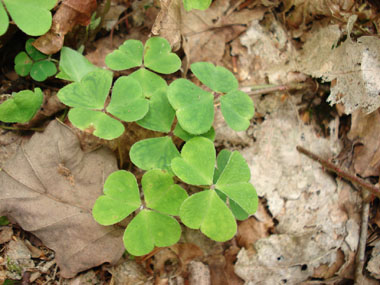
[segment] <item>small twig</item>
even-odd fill
[[[276,85],[262,85],[254,86],[251,90],[251,91],[246,92],[249,96],[258,95],[280,91],[299,90],[309,87],[310,87],[310,83],[298,83],[294,84]]]
[[[0,128],[7,130],[11,130],[24,131],[36,131],[40,132],[44,131],[44,128],[28,128],[18,127],[8,126],[0,125]]]
[[[380,197],[380,189],[374,185],[364,180],[345,171],[344,171],[332,163],[324,159],[300,146],[296,147],[299,152],[304,154],[310,158],[318,162],[326,169],[332,172],[333,172],[340,177],[353,183],[366,190],[370,192],[378,197]]]
[[[356,262],[355,260],[356,265],[355,272],[355,284],[360,284],[360,281],[363,280],[363,269],[365,261],[365,253],[367,241],[368,227],[369,212],[370,208],[370,203],[363,200],[362,208],[361,223],[360,235],[359,239],[358,248],[356,256]]]

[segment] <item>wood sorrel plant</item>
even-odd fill
[[[135,143],[130,150],[131,161],[140,168],[147,171],[141,181],[142,197],[136,179],[132,173],[122,170],[117,171],[108,176],[104,185],[104,195],[98,198],[93,208],[94,219],[102,225],[111,225],[119,222],[135,212],[136,214],[126,228],[123,240],[126,248],[132,255],[143,255],[149,253],[156,246],[170,246],[179,240],[181,231],[180,224],[175,217],[179,217],[182,223],[191,229],[199,229],[207,236],[217,241],[225,241],[232,238],[237,230],[236,219],[243,220],[256,211],[258,202],[256,191],[250,182],[250,170],[245,160],[239,152],[221,151],[217,157],[213,141],[214,100],[220,100],[221,110],[228,125],[233,129],[239,131],[247,129],[254,112],[253,104],[248,95],[238,90],[238,82],[231,72],[224,68],[205,62],[191,64],[191,70],[196,77],[214,92],[207,92],[187,79],[177,79],[169,85],[156,73],[169,74],[178,71],[181,65],[179,57],[171,51],[170,45],[164,38],[154,37],[148,40],[144,46],[140,41],[129,40],[107,56],[105,62],[110,69],[119,70],[140,67],[129,76],[120,76],[113,85],[110,103],[105,107],[106,100],[112,85],[112,72],[97,68],[93,68],[81,58],[78,71],[70,64],[64,64],[70,57],[62,57],[60,65],[61,76],[75,81],[60,90],[57,95],[61,101],[71,107],[68,116],[73,125],[83,130],[90,130],[95,135],[104,139],[113,139],[119,137],[124,131],[124,125],[119,121],[134,122],[147,129],[167,133],[171,130],[176,115],[178,123],[172,133],[186,141],[180,154],[170,135],[142,140]],[[189,196],[186,190],[173,181],[179,180],[189,185],[200,186],[198,192]]]

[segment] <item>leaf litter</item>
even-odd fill
[[[116,170],[116,161],[111,152],[104,149],[99,149],[90,153],[83,153],[75,134],[67,127],[57,121],[52,121],[42,134],[37,133],[27,142],[21,145],[14,156],[4,165],[0,174],[0,216],[4,215],[15,221],[25,230],[34,234],[47,246],[56,251],[56,260],[61,270],[61,275],[66,278],[75,276],[79,272],[106,262],[115,263],[125,251],[121,242],[122,231],[117,227],[103,227],[94,221],[91,214],[91,210],[97,196],[101,195],[103,181],[112,171]],[[62,166],[71,173],[64,173],[60,171]]]

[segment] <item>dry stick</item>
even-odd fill
[[[365,261],[365,254],[367,241],[368,227],[369,212],[370,208],[370,203],[363,200],[362,208],[361,223],[360,236],[359,238],[358,249],[355,262],[356,263],[355,276],[355,284],[360,284],[360,283],[363,279],[363,269]]]
[[[332,172],[333,172],[340,177],[349,181],[370,192],[378,197],[380,197],[380,188],[379,188],[372,184],[367,182],[364,180],[347,172],[344,171],[332,163],[324,159],[300,146],[296,146],[297,150],[312,159],[318,162],[326,169]]]
[[[362,196],[365,196],[367,191],[368,191],[379,197],[380,197],[380,189],[373,185],[358,177],[348,173],[340,169],[336,166],[330,162],[321,158],[315,154],[311,152],[300,146],[297,146],[297,150],[312,159],[320,163],[326,169],[333,172],[342,178],[347,180],[357,185],[362,192]],[[363,279],[363,273],[362,273],[365,261],[365,254],[367,238],[368,230],[368,221],[369,217],[370,203],[363,199],[361,220],[361,224],[360,235],[358,245],[358,249],[355,262],[356,263],[355,276],[355,284],[360,284]]]

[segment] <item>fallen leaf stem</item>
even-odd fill
[[[24,128],[20,127],[8,126],[0,125],[0,128],[8,130],[26,131],[36,131],[40,132],[44,131],[44,128]]]
[[[251,96],[254,95],[260,95],[268,93],[276,92],[281,91],[296,90],[300,90],[305,88],[310,87],[310,83],[292,83],[294,84],[275,85],[271,84],[265,85],[257,85],[249,88],[252,90],[247,92],[246,93]]]
[[[370,192],[378,197],[380,197],[380,188],[377,187],[361,178],[351,174],[341,169],[332,163],[322,158],[308,150],[300,146],[295,147],[299,152],[320,163],[323,167],[329,171],[333,172],[340,177],[353,183],[366,190]]]

